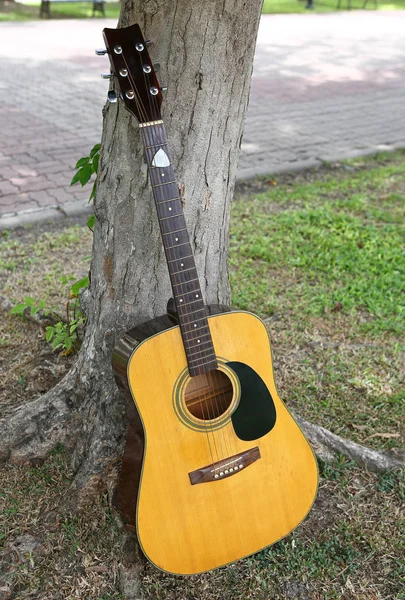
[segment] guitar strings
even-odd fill
[[[211,412],[211,404],[210,399],[212,402],[212,407],[216,412],[217,418],[224,412],[220,410],[222,395],[220,391],[219,398],[215,392],[214,377],[212,371],[203,373],[202,379],[206,381],[207,393],[207,402],[206,406],[208,414],[208,418],[211,423],[212,419]],[[225,454],[222,447],[222,441],[224,441],[225,453],[226,455],[230,455],[227,442],[227,432],[225,431],[225,427],[222,427],[222,435],[218,441],[221,447],[221,454]],[[152,96],[152,100],[155,110],[155,121],[157,116],[160,116],[156,96]],[[208,429],[204,408],[205,401],[203,399],[200,404],[202,410],[205,427]],[[165,138],[164,134],[164,129],[160,124],[156,131],[161,139]],[[217,454],[219,453],[216,447],[216,436],[211,425],[210,429],[214,442]],[[142,64],[141,66],[144,80],[145,89],[147,89],[147,85],[150,81],[146,82],[145,72]],[[204,359],[203,349],[199,349],[200,359]],[[224,390],[223,394],[224,407],[226,404],[226,393]],[[160,173],[157,169],[158,179],[159,183],[162,183],[162,178],[160,177]],[[151,108],[151,95],[148,96],[150,108]],[[184,293],[183,286],[183,281],[180,285],[182,293]],[[199,391],[199,381],[197,378],[197,391]],[[209,332],[208,319],[206,326]],[[211,399],[210,390],[211,388],[213,397]],[[187,322],[189,322],[189,316],[187,313]],[[152,130],[151,134],[155,133]]]
[[[166,145],[167,150],[167,143],[162,145],[162,139],[164,142],[165,136],[161,134],[165,133],[164,132],[164,128],[159,125],[156,129],[156,131],[151,130],[148,129],[145,133],[145,139],[158,142],[160,146]],[[212,461],[214,462],[214,458],[212,453],[210,441],[209,436],[209,425],[208,425],[204,409],[204,403],[203,401],[199,404],[201,405],[202,413],[204,424],[205,431],[207,438],[209,448]],[[156,117],[159,116],[159,108],[157,105],[157,99],[154,95],[151,99],[151,92],[148,96],[150,108],[151,108],[151,100],[154,105],[155,112],[154,117],[155,118],[151,120],[156,120]],[[147,82],[146,80],[145,73],[142,63],[140,66],[143,74],[144,84],[145,90],[150,86],[149,77]],[[163,183],[161,173],[158,167],[155,172],[157,173],[159,185]],[[199,385],[199,379],[196,380],[197,393],[200,398],[202,390]],[[164,244],[165,252],[169,257],[173,255],[173,259],[175,258],[174,253],[167,249]],[[183,287],[183,282],[181,277],[180,287],[181,294],[184,294],[186,290]],[[149,165],[150,171],[150,177],[152,181],[152,164]],[[180,328],[181,333],[187,338],[186,333],[184,329]],[[216,452],[218,456],[218,451],[216,447],[216,442],[215,437],[213,439]],[[158,134],[158,140],[154,140],[154,133]],[[156,189],[156,201],[158,202],[159,193],[158,193]],[[208,419],[211,420],[208,405]],[[163,190],[161,187],[162,193],[162,197],[164,197]],[[148,163],[149,162],[149,157],[147,156]],[[140,56],[140,63],[142,60]],[[159,208],[157,205],[157,211]],[[151,187],[155,190],[156,188]],[[174,295],[176,296],[177,291]],[[146,145],[151,145],[150,143]],[[160,225],[160,219],[159,222]]]
[[[133,87],[139,109],[141,114],[146,120],[147,116],[141,98],[134,80],[133,79],[129,69],[127,67],[127,71]],[[201,406],[203,415],[204,426],[210,455],[213,465],[215,460],[209,437],[209,430],[203,404],[202,402]],[[145,128],[142,132],[143,137],[146,142],[145,146],[151,146],[155,140],[150,136],[154,133]],[[154,100],[156,114],[152,115],[152,108],[150,94],[148,94],[151,120],[155,120],[159,113],[155,97],[152,98],[152,103]],[[157,211],[159,207],[159,194],[157,189],[152,185],[152,190],[156,195]],[[148,152],[146,152],[146,156],[150,171],[150,176],[152,180],[152,166],[150,163]],[[148,82],[146,82],[145,73],[142,62],[139,67],[142,69],[145,87],[146,90]],[[199,388],[199,382],[197,379],[197,394],[201,397],[201,391]],[[158,169],[157,168],[158,179],[159,183],[163,183]],[[165,247],[165,253],[169,254],[168,259],[171,255],[170,249],[167,253]],[[181,282],[180,286],[183,293],[183,282]],[[218,456],[218,453],[214,439],[215,450]],[[159,146],[166,145],[168,144],[162,144],[159,139]],[[211,418],[209,414],[207,418]],[[165,232],[161,231],[162,235]]]
[[[216,453],[218,457],[218,451],[215,436],[209,424],[212,421],[209,401],[206,406],[203,398],[200,403],[204,425],[208,441],[209,443],[209,433],[210,429],[213,440]],[[145,136],[146,139],[152,139],[155,133],[157,134],[160,139],[152,141],[158,141],[160,146],[168,144],[161,144],[165,140],[164,129],[160,124],[155,131],[152,130],[148,131]],[[154,105],[155,113],[155,121],[157,116],[159,116],[159,109],[156,96],[151,97],[151,93],[148,97],[150,108],[151,106],[151,100]],[[181,294],[190,293],[186,290],[187,286],[187,282],[182,280],[180,276],[181,281],[179,286]],[[201,397],[203,390],[203,386],[200,387],[200,378],[197,377],[196,382],[197,394]],[[146,90],[149,83],[149,77],[146,82],[145,72],[142,64],[141,66],[144,80],[144,85]],[[193,351],[193,355],[197,357],[196,353],[200,354],[200,359],[204,358],[202,349],[198,350],[197,348]],[[161,173],[157,167],[157,173],[159,184],[163,183]],[[190,325],[189,316],[187,312],[187,319],[182,315],[184,321]],[[185,336],[186,342],[189,337],[182,327],[181,332]],[[210,388],[209,381],[207,380],[207,395],[209,399],[209,390]],[[170,257],[172,253],[169,248],[168,253]],[[191,334],[191,340],[194,341],[194,338]],[[207,410],[207,416],[205,413],[205,407]],[[208,322],[207,323],[208,332],[209,331]],[[152,170],[150,175],[152,179]],[[173,259],[175,257],[173,251]],[[186,228],[188,238],[188,232]]]
[[[213,465],[218,458],[218,449],[216,445],[216,441],[213,437],[213,444],[214,448],[212,448],[209,433],[210,429],[207,422],[207,415],[210,420],[210,414],[206,415],[204,408],[204,404],[201,404],[203,415],[204,427],[209,450],[212,462]],[[156,141],[153,136],[153,132],[148,130],[150,128],[142,128],[142,135],[144,136],[146,143],[145,145],[152,145],[152,143]],[[152,186],[153,192],[154,190],[157,205],[159,205],[163,198],[159,198],[160,194],[158,190]],[[199,384],[198,378],[196,382],[197,393],[200,398],[201,396],[202,389]],[[167,250],[167,254],[169,259],[174,258],[172,259],[178,260],[170,250]],[[180,288],[181,288],[180,292],[184,293],[183,287],[183,283],[181,281]],[[157,170],[158,177],[158,181],[161,182],[161,178],[159,178],[159,173]],[[148,163],[150,163],[149,157],[147,155]],[[153,176],[151,172],[151,179]],[[162,145],[161,143],[158,145]],[[217,455],[215,458],[215,454]]]
[[[209,399],[210,401],[209,388],[215,390],[215,386],[213,385],[210,386],[210,380],[212,384],[214,382],[213,376],[209,371],[208,375],[206,372],[205,375],[206,383],[208,391],[208,400],[207,404],[208,418],[211,422],[210,406]],[[205,415],[204,406],[204,400],[200,402],[203,415],[202,413],[205,427],[207,430],[207,437],[209,441],[207,420]],[[222,414],[218,407],[218,402],[216,394],[214,394],[214,401],[216,409],[217,416]],[[154,101],[156,111],[155,116],[159,115],[158,107],[156,105],[156,99],[152,97],[152,102]],[[223,431],[222,436],[225,442],[225,446],[227,449],[227,441],[226,439],[227,435]],[[143,105],[138,107],[144,112],[144,107],[142,101],[141,102],[137,102],[138,106],[140,104]],[[151,100],[150,96],[148,94],[150,109],[152,109]],[[213,431],[212,434],[215,446],[216,446],[216,439]],[[150,139],[150,141],[155,141],[146,133],[146,139]],[[143,75],[145,87],[145,89],[147,84],[146,80],[145,75]],[[197,381],[197,394],[199,391],[198,379]],[[158,180],[161,183],[163,183],[160,176]],[[132,83],[136,89],[134,80],[132,80]],[[143,74],[145,73],[142,65],[142,70]],[[165,145],[161,143],[159,139],[159,145]],[[181,283],[179,287],[183,287],[183,283]],[[161,174],[157,171],[158,176]],[[218,455],[218,451],[216,447],[216,451]],[[229,457],[229,452],[227,452],[227,453]],[[135,91],[138,93],[138,90]],[[132,78],[130,74],[131,80]],[[202,353],[202,349],[200,353]],[[184,292],[184,290],[181,291]]]
[[[127,68],[128,76],[134,89],[134,98],[140,114],[145,120],[148,118],[141,98],[124,57],[123,57]],[[215,385],[209,385],[214,383],[214,379],[211,371],[202,374],[206,381],[208,398],[206,407],[208,412],[208,418],[210,422],[212,419],[210,411],[210,398],[209,389],[215,390]],[[209,438],[208,431],[210,428],[216,450],[218,456],[218,450],[216,447],[216,437],[211,427],[208,427],[204,407],[205,402],[204,399],[200,402],[203,419],[206,431],[209,448],[212,460],[213,460],[212,450]],[[160,118],[159,109],[157,105],[156,99],[152,94],[148,94],[150,113],[152,117],[151,121]],[[213,403],[215,406],[217,417],[224,413],[221,411],[221,403],[217,398],[217,396],[214,392],[213,397]],[[153,145],[150,143],[156,141],[151,136],[155,132],[151,131],[144,131],[144,140],[148,143],[145,145]],[[229,456],[230,454],[227,447],[227,432],[222,431],[222,436],[226,450],[226,454]],[[227,402],[226,395],[226,386],[222,393],[219,387],[219,400],[223,396],[225,406]],[[188,293],[190,293],[183,289],[183,282],[175,285],[181,287],[181,294]],[[146,80],[145,72],[141,63],[142,70],[145,86],[145,90],[148,83]],[[160,172],[156,168],[159,184],[164,183],[160,176]],[[196,380],[197,393],[201,393],[199,386],[199,379]],[[156,200],[159,204],[159,195],[154,187],[153,189],[154,193],[156,191]],[[157,146],[167,145],[167,143],[163,143],[159,138]],[[165,130],[159,126],[158,129],[162,131],[156,131],[156,133],[162,134]],[[202,350],[195,350],[201,355],[200,359],[204,358]],[[183,319],[186,323],[190,324],[190,321]],[[154,118],[152,112],[152,104],[154,111]],[[171,256],[170,249],[167,253]],[[221,440],[218,440],[218,441],[222,447]],[[208,320],[207,322],[207,327],[209,332]],[[148,168],[152,169],[151,163]],[[178,259],[173,256],[174,260],[180,260]],[[165,136],[161,135],[158,137],[162,138]],[[147,153],[148,164],[149,162],[149,158]],[[150,171],[150,175],[152,176],[152,171]],[[185,314],[189,317],[188,313]],[[224,427],[220,428],[224,430]]]

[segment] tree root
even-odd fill
[[[36,462],[44,457],[60,442],[68,448],[72,449],[77,439],[81,429],[79,416],[73,411],[74,389],[72,379],[72,371],[70,371],[58,384],[45,394],[32,401],[19,406],[0,421],[1,434],[0,439],[0,463],[7,461],[14,463]]]
[[[343,455],[356,463],[361,467],[367,470],[377,472],[383,472],[389,470],[405,468],[405,457],[400,450],[397,454],[393,451],[391,452],[377,451],[341,437],[320,426],[308,422],[294,413],[294,418],[306,436],[313,446],[317,457],[329,463],[334,461],[338,455]]]

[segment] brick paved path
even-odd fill
[[[255,63],[250,104],[242,147],[238,176],[242,177],[314,164],[318,161],[344,157],[373,150],[405,145],[405,12],[359,12],[350,13],[266,16],[262,18]],[[77,21],[55,21],[6,23],[0,24],[0,126],[0,217],[29,210],[34,221],[40,208],[78,206],[80,200],[89,195],[78,187],[69,188],[74,162],[100,140],[102,108],[109,84],[99,79],[99,72],[108,70],[108,59],[94,56],[94,48],[102,46],[101,29],[115,23],[102,19]]]

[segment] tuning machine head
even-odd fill
[[[95,49],[95,53],[97,56],[101,56],[107,54],[108,54],[108,50],[103,48],[99,49]]]
[[[117,103],[117,101],[122,99],[122,94],[118,94],[113,90],[109,90],[108,95],[107,93],[107,98],[110,103]]]
[[[111,73],[102,73],[101,76],[102,79],[109,80],[113,78],[113,74]]]
[[[111,68],[116,84],[117,93],[109,93],[109,102],[116,102],[120,97],[127,108],[140,123],[153,122],[161,119],[162,90],[159,84],[156,73],[159,66],[153,63],[149,55],[148,48],[151,44],[151,40],[145,40],[139,25],[135,24],[128,27],[113,29],[106,27],[103,31],[104,40],[110,62]],[[119,97],[117,92],[121,92]]]

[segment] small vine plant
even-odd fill
[[[66,355],[79,350],[81,343],[81,333],[85,324],[85,317],[80,308],[79,295],[81,290],[89,286],[89,277],[86,276],[76,281],[73,275],[61,277],[60,282],[68,287],[67,293],[68,299],[66,303],[66,318],[57,313],[57,309],[47,307],[43,299],[37,301],[33,298],[28,296],[21,302],[14,306],[11,310],[11,314],[34,317],[39,316],[51,323],[45,327],[45,338],[54,350],[59,350]],[[96,191],[96,181],[98,169],[100,152],[100,144],[96,144],[91,150],[88,156],[80,158],[75,165],[76,172],[73,177],[70,186],[80,183],[82,187],[88,183],[94,174],[92,189],[89,198],[89,202],[93,202]],[[87,222],[87,226],[93,231],[96,216],[92,213]]]
[[[60,350],[66,354],[77,351],[80,347],[81,343],[80,331],[83,327],[85,323],[85,318],[80,308],[79,299],[79,290],[89,285],[89,279],[87,276],[75,282],[71,286],[71,281],[75,279],[73,275],[68,276],[64,276],[60,279],[61,283],[69,285],[69,298],[66,304],[66,318],[63,318],[58,314],[56,309],[46,307],[46,304],[44,300],[35,301],[32,297],[26,296],[24,301],[19,303],[11,309],[11,314],[34,317],[36,315],[43,317],[45,321],[53,323],[46,326],[45,331],[46,342],[50,343],[54,350]]]

